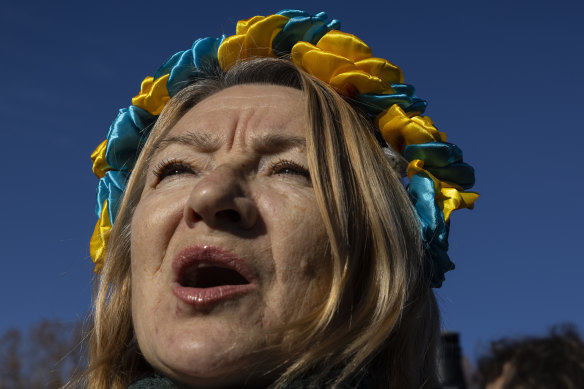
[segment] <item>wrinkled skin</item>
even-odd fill
[[[146,185],[132,219],[131,231],[132,317],[139,346],[146,359],[154,368],[178,383],[199,387],[240,387],[245,380],[250,386],[262,386],[274,377],[258,375],[272,366],[254,366],[258,358],[254,353],[279,343],[281,338],[265,331],[290,322],[315,309],[324,299],[329,283],[328,241],[309,176],[305,144],[305,110],[302,93],[296,89],[280,86],[250,84],[232,87],[208,97],[185,114],[169,132],[161,146],[154,154],[148,170]],[[201,248],[212,247],[242,260],[252,276],[245,292],[207,304],[194,305],[179,299],[172,289],[177,277],[173,264],[179,254],[190,247]],[[280,362],[274,352],[273,364]]]

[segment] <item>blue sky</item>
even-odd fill
[[[406,82],[415,85],[419,96],[429,101],[427,113],[450,140],[460,146],[477,173],[476,190],[482,194],[474,211],[457,211],[452,218],[450,253],[458,268],[447,274],[444,286],[437,291],[444,329],[460,331],[465,353],[474,358],[478,345],[503,335],[540,334],[552,324],[570,321],[584,331],[584,256],[581,248],[584,214],[584,177],[579,168],[584,142],[582,112],[584,54],[582,50],[584,7],[580,1],[385,1],[381,6],[327,1],[268,2],[206,2],[185,1],[149,2],[44,2],[38,1],[4,2],[0,7],[0,47],[2,83],[0,102],[2,145],[1,223],[0,332],[10,327],[25,328],[43,318],[71,320],[85,315],[90,305],[92,269],[87,246],[95,221],[94,210],[96,178],[92,175],[89,155],[103,138],[118,109],[129,104],[144,77],[152,74],[172,53],[189,48],[197,37],[234,34],[235,21],[258,14],[267,15],[289,7],[313,12],[324,11],[341,22],[342,30],[357,35],[372,47],[374,55],[386,58],[403,69]]]

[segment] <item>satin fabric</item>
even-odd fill
[[[479,195],[475,193],[462,191],[474,186],[474,169],[469,165],[463,162],[461,150],[455,144],[442,142],[430,142],[421,144],[409,145],[405,147],[403,155],[409,162],[407,172],[409,179],[408,193],[416,211],[420,223],[421,233],[431,258],[433,258],[429,276],[433,287],[440,287],[444,279],[444,273],[455,268],[447,253],[448,247],[449,222],[452,211],[464,208],[472,209]]]
[[[125,184],[151,129],[170,98],[195,80],[206,77],[219,66],[225,71],[243,58],[287,56],[299,67],[328,84],[371,114],[379,131],[380,144],[403,154],[409,162],[407,170],[409,180],[403,180],[421,222],[421,233],[433,261],[430,278],[433,286],[439,286],[444,278],[444,272],[454,267],[447,254],[448,222],[452,211],[461,208],[472,208],[478,194],[464,191],[474,185],[474,169],[462,161],[462,153],[458,147],[446,141],[446,134],[438,130],[429,117],[421,116],[428,104],[416,96],[413,86],[403,83],[403,75],[399,67],[384,59],[374,57],[370,48],[356,36],[339,31],[340,23],[336,20],[329,21],[327,14],[323,12],[313,15],[297,10],[284,10],[274,15],[253,17],[238,22],[235,36],[197,39],[190,49],[175,54],[160,67],[153,77],[146,77],[142,83],[140,93],[134,97],[129,108],[122,109],[110,127],[107,138],[92,153],[93,171],[100,179],[98,187],[96,212],[99,218],[90,245],[91,256],[96,264],[96,272],[101,266],[111,225],[114,221]]]
[[[93,163],[93,171],[98,178],[100,178],[97,189],[96,214],[98,218],[90,243],[90,255],[96,266],[95,271],[100,271],[111,226],[115,218],[121,197],[131,170],[134,166],[139,151],[147,139],[150,130],[155,121],[156,117],[138,107],[132,105],[128,108],[121,109],[109,129],[107,139],[100,144],[94,151],[91,156]],[[104,218],[104,207],[107,211],[107,222]]]
[[[417,174],[410,177],[408,192],[411,201],[418,216],[422,237],[426,246],[427,254],[429,258],[427,270],[431,286],[436,288],[440,287],[445,278],[444,274],[448,271],[452,270],[456,267],[447,254],[448,246],[449,225],[445,220],[442,212],[434,200],[436,194],[433,180],[423,174]]]
[[[153,115],[159,115],[166,104],[170,99],[166,86],[169,76],[168,74],[155,79],[152,77],[146,77],[142,83],[140,94],[134,97],[132,100],[133,105],[143,109]]]
[[[298,66],[323,81],[329,84],[342,94],[350,97],[360,94],[374,93],[379,94],[390,94],[395,93],[390,84],[403,83],[403,75],[399,68],[388,61],[380,58],[373,57],[371,49],[362,41],[354,35],[333,30],[327,33],[314,45],[308,42],[299,42],[294,45],[291,52],[291,59]]]
[[[125,171],[109,170],[99,181],[97,191],[96,214],[101,216],[103,211],[102,207],[106,200],[108,204],[109,218],[112,224],[114,223],[120,200],[130,174],[130,172]]]
[[[171,98],[182,89],[184,85],[188,85],[199,78],[203,78],[209,71],[205,72],[205,70],[215,68],[218,63],[217,54],[219,46],[225,37],[213,38],[210,37],[197,39],[190,50],[181,51],[172,56],[168,61],[159,68],[154,77],[157,79],[162,77],[166,74],[170,74],[166,86],[167,92]]]
[[[420,159],[423,163],[423,167],[439,180],[452,183],[464,189],[469,189],[474,186],[475,180],[474,169],[469,165],[463,162],[462,153],[461,149],[452,143],[436,142],[427,143],[407,146],[404,150],[403,155],[409,162]]]
[[[219,63],[222,69],[226,71],[237,62],[243,59],[253,57],[274,57],[272,46],[272,42],[275,37],[283,28],[290,19],[286,16],[275,14],[267,17],[257,16],[237,23],[236,34],[225,39],[219,47],[218,52]]]
[[[97,147],[91,155],[91,159],[93,163],[92,171],[100,180],[104,176],[106,171],[112,169],[107,163],[105,157],[106,150],[107,146],[107,138]]]
[[[395,104],[385,111],[378,115],[375,121],[377,126],[386,142],[395,150],[401,153],[407,145],[434,142],[446,142],[446,134],[437,130],[430,118],[426,116],[409,116],[399,105]]]
[[[294,10],[285,10],[278,13],[289,18],[289,20],[278,35],[277,34],[272,43],[273,50],[276,55],[289,54],[296,43],[302,41],[316,44],[329,30],[339,30],[341,26],[339,21],[334,19],[329,21],[326,13],[322,12],[316,14],[312,16],[302,11]]]
[[[107,137],[107,143],[104,157],[107,163],[112,169],[121,170],[130,170],[134,167],[138,152],[147,140],[151,128],[156,121],[156,117],[148,112],[136,106],[132,105],[128,108],[121,109],[109,129]]]
[[[90,241],[90,255],[93,261],[96,265],[95,271],[98,272],[102,265],[108,239],[110,231],[115,220],[119,204],[129,176],[131,172],[125,171],[108,170],[99,181],[97,191],[96,207],[95,211],[98,218],[93,234]]]
[[[425,110],[427,106],[427,102],[419,98],[415,95],[415,90],[413,86],[406,84],[390,84],[395,93],[391,94],[361,94],[354,97],[354,100],[365,109],[376,116],[386,110],[393,105],[396,104],[406,113],[410,114],[421,115]]]
[[[109,213],[107,203],[103,202],[101,209],[102,211],[96,224],[90,242],[90,254],[92,259],[95,264],[94,272],[99,272],[103,264],[102,258],[105,256],[106,245],[109,238],[112,226],[109,217]]]

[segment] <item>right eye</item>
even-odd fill
[[[171,176],[175,176],[183,174],[194,174],[195,172],[192,167],[188,164],[179,160],[173,159],[160,162],[156,167],[153,172],[158,182],[159,182],[166,178]]]

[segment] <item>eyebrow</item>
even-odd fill
[[[216,151],[221,147],[222,143],[221,137],[207,133],[190,132],[176,136],[171,136],[160,141],[155,147],[151,155],[154,155],[173,144],[183,145],[195,148],[198,151],[208,153]],[[275,133],[260,134],[252,139],[252,147],[255,152],[263,154],[275,154],[295,147],[304,150],[306,149],[306,141],[304,137],[288,135],[275,132]]]
[[[176,144],[194,148],[198,151],[204,153],[212,153],[220,149],[222,145],[222,138],[214,134],[194,132],[189,132],[176,136],[172,136],[161,140],[153,146],[153,150],[146,159],[146,171],[150,170],[153,161],[160,152],[171,145]],[[304,137],[274,132],[270,132],[257,135],[251,139],[251,147],[253,151],[259,154],[270,155],[281,153],[294,148],[300,149],[300,152],[306,152],[306,140]]]
[[[168,137],[162,140],[156,145],[152,154],[155,154],[163,149],[164,149],[172,144],[178,144],[193,147],[199,151],[204,152],[213,152],[220,148],[221,144],[221,140],[218,136],[214,136],[208,133],[190,132],[181,135]]]
[[[255,151],[262,154],[275,154],[295,147],[304,150],[306,149],[306,141],[304,137],[295,136],[278,133],[271,133],[267,134],[261,135],[252,140],[252,146]]]

